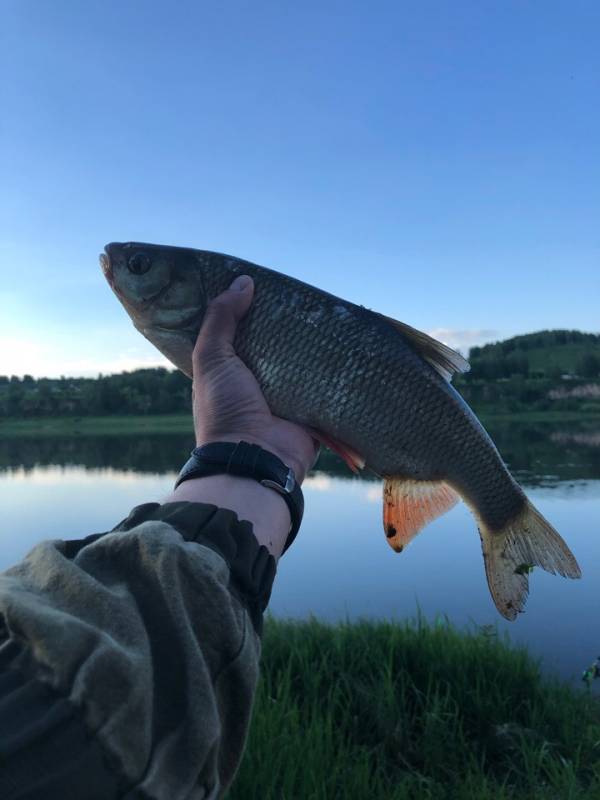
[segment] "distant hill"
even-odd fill
[[[546,378],[558,381],[564,376],[594,379],[600,377],[600,334],[583,333],[575,330],[546,330],[538,332],[514,337],[499,342],[471,348],[469,356],[471,371],[465,377],[467,382],[480,379],[489,380],[519,376],[531,378]]]
[[[533,412],[563,412],[600,415],[600,335],[571,330],[545,330],[470,349],[471,372],[456,376],[453,383],[476,412],[482,414],[517,414]]]

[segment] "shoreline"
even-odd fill
[[[89,416],[71,417],[18,418],[4,418],[0,420],[0,436],[8,437],[21,436],[90,435],[113,435],[193,433],[193,420],[191,414]],[[600,414],[571,411],[551,411],[547,412],[534,411],[530,412],[503,413],[481,412],[477,415],[483,424],[492,426],[496,423],[500,424],[509,422],[538,424],[543,423],[600,422]]]
[[[85,435],[115,435],[188,433],[193,435],[193,419],[191,414],[131,415],[35,418],[5,418],[0,421],[0,436],[22,436]]]

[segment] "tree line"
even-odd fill
[[[154,368],[92,378],[34,378],[28,374],[21,378],[14,376],[0,376],[0,416],[13,417],[78,416],[96,416],[122,414],[146,415],[185,412],[189,413],[191,408],[191,381],[179,371],[171,371],[164,368]]]
[[[587,379],[595,379],[600,377],[600,335],[585,333],[574,330],[548,330],[515,337],[499,342],[471,348],[469,355],[471,368],[464,378],[466,382],[481,380],[486,381],[519,377],[526,378],[559,380],[565,376]]]
[[[579,331],[555,330],[519,336],[499,342],[470,349],[471,372],[455,377],[455,384],[469,402],[512,409],[558,407],[548,394],[554,385],[566,378],[572,382],[600,380],[600,335],[583,333]],[[93,378],[44,378],[0,376],[0,417],[20,417],[131,415],[145,415],[175,413],[189,413],[191,408],[191,381],[180,372],[158,367]],[[582,402],[571,398],[571,405],[578,408]]]

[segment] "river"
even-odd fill
[[[505,423],[488,426],[507,463],[537,507],[561,533],[577,557],[584,575],[581,581],[570,581],[536,570],[530,579],[530,594],[525,613],[511,624],[499,617],[488,593],[476,525],[463,503],[425,529],[399,556],[387,546],[381,524],[381,483],[374,479],[354,477],[328,453],[305,482],[306,514],[297,542],[281,561],[269,611],[276,616],[303,618],[311,614],[326,620],[413,617],[420,613],[430,620],[447,619],[459,627],[496,626],[500,636],[507,630],[513,642],[527,645],[531,653],[542,660],[544,671],[579,684],[582,670],[600,654],[600,423]],[[111,528],[137,504],[165,498],[192,444],[187,434],[129,436],[15,437],[0,441],[0,498],[4,520],[0,535],[0,569],[7,568],[43,538],[75,538]]]

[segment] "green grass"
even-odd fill
[[[265,628],[262,669],[247,750],[227,800],[456,800],[590,800],[600,798],[600,711],[595,697],[541,679],[538,665],[522,650],[512,649],[490,629],[463,635],[447,625],[375,623],[364,622],[332,626],[313,621],[298,623],[268,619]]]
[[[21,419],[15,418],[5,418],[0,421],[0,436],[39,436],[93,434],[121,434],[119,435],[146,433],[193,433],[193,422],[191,414],[174,414],[139,416],[62,417]]]

